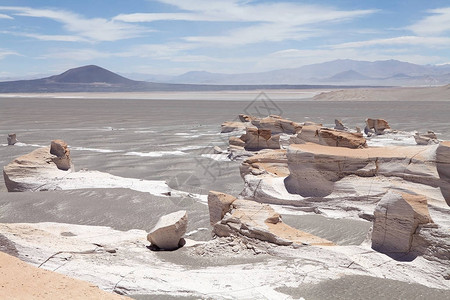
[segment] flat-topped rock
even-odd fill
[[[221,126],[221,133],[227,133],[235,131],[239,131],[246,130],[244,129],[248,126],[244,123],[240,122],[232,122],[226,121],[228,122],[224,122]]]
[[[153,245],[163,250],[173,250],[179,248],[182,244],[182,237],[186,232],[188,220],[187,217],[187,211],[181,210],[176,212],[163,216],[159,219],[157,223],[147,236],[148,241]]]
[[[353,148],[362,148],[367,147],[366,140],[361,133],[354,133],[346,131],[327,128],[323,127],[319,125],[305,125],[297,135],[291,139],[291,144],[303,144],[308,142],[322,145],[338,147]]]
[[[274,134],[286,133],[287,134],[295,134],[302,128],[301,124],[281,117],[276,115],[271,115],[264,118],[255,118],[250,122],[259,129],[265,129],[270,130]]]
[[[275,244],[282,245],[298,244],[299,245],[317,245],[330,246],[335,244],[327,240],[296,229],[282,222],[281,216],[268,205],[248,200],[237,199],[232,203],[229,211],[220,222],[216,223],[213,228],[213,233],[219,236],[242,235],[248,237],[270,242]]]
[[[427,197],[420,195],[415,195],[404,193],[389,192],[383,196],[376,208],[374,214],[375,218],[373,227],[372,238],[372,248],[380,252],[393,253],[405,253],[410,252],[414,235],[418,226],[424,224],[433,222],[428,211]]]
[[[243,142],[234,141],[233,139],[233,144],[237,145],[242,143],[245,150],[256,151],[263,149],[280,149],[280,135],[272,135],[272,132],[268,129],[246,128],[246,133],[239,138]]]

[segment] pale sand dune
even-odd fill
[[[89,299],[130,299],[130,298],[106,292],[87,282],[72,278],[53,272],[37,268],[7,254],[0,252],[0,298],[5,300],[14,299],[78,299],[82,300]]]
[[[348,89],[325,92],[323,92],[313,97],[314,100],[319,101],[450,101],[450,85],[434,87],[416,87],[394,88],[368,88]]]

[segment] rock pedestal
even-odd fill
[[[155,226],[150,232],[147,236],[148,241],[153,245],[163,250],[174,250],[178,248],[182,245],[182,237],[185,233],[187,228],[188,219],[187,218],[187,211],[182,210],[161,217]]]
[[[418,226],[422,224],[432,223],[428,210],[427,198],[421,195],[401,194],[393,192],[389,192],[381,199],[376,208],[374,214],[375,219],[374,222],[372,236],[372,248],[378,251],[386,253],[406,253],[410,252],[414,235]]]
[[[386,133],[383,131],[390,129],[391,129],[387,121],[383,119],[374,119],[368,118],[366,121],[366,126],[365,130],[366,134],[370,132],[374,132],[375,134],[380,135]]]

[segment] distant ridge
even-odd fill
[[[343,85],[336,86],[332,85],[317,84],[313,85],[295,84],[242,84],[234,85],[212,84],[191,84],[161,83],[138,81],[132,80],[95,65],[89,65],[68,70],[60,74],[44,78],[31,80],[24,80],[0,82],[0,93],[52,93],[83,92],[141,92],[164,91],[213,91],[236,90],[253,90],[276,89],[290,89],[333,88],[337,87],[344,88],[358,87],[357,86]],[[206,77],[209,73],[200,73]]]
[[[126,78],[110,71],[95,65],[89,65],[70,69],[61,74],[45,78],[49,81],[61,83],[98,83],[121,84],[127,84],[132,83],[135,81]]]

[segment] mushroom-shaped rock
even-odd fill
[[[388,192],[381,200],[375,209],[374,214],[375,219],[374,222],[372,236],[372,248],[378,251],[386,253],[405,253],[410,252],[414,234],[418,226],[422,224],[432,223],[428,210],[427,198],[422,195],[415,195],[403,193]]]
[[[185,233],[187,228],[188,219],[187,218],[187,213],[184,209],[176,212],[163,216],[159,219],[157,223],[147,236],[148,241],[153,245],[163,250],[173,250],[179,248],[182,242],[182,237]]]
[[[14,133],[11,133],[10,135],[9,133],[7,139],[8,145],[13,145],[18,142],[17,139],[16,134]]]
[[[213,191],[209,191],[208,196],[208,203],[210,218],[210,224],[213,225],[221,220],[224,216],[230,209],[231,205],[237,198],[231,195],[219,192]]]
[[[70,156],[70,151],[68,148],[67,143],[61,140],[53,140],[51,143],[50,150],[50,154],[57,156],[52,158],[53,161],[59,169],[64,170],[68,170],[70,169],[72,164]]]

